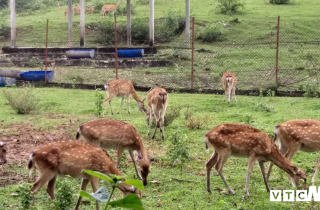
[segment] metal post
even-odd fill
[[[131,0],[127,0],[127,47],[130,47],[131,45],[131,38],[132,40],[131,33]]]
[[[117,47],[117,26],[116,15],[114,15],[114,20],[115,36],[115,63],[116,75],[116,79],[118,79],[118,62]]]
[[[72,5],[72,0],[68,0],[68,31],[69,33],[68,46],[71,48],[73,44],[72,43],[72,23],[73,13],[71,12],[73,12],[72,8],[73,10]]]
[[[189,49],[190,45],[190,0],[186,0],[186,20],[185,18],[186,23],[185,28],[186,41],[186,45]]]
[[[48,18],[47,20],[46,35],[46,43],[45,58],[45,84],[47,84],[47,54],[48,40]]]
[[[149,7],[150,11],[149,22],[149,44],[150,46],[154,46],[154,0],[149,0]]]
[[[192,21],[192,48],[191,63],[191,89],[193,89],[194,77],[194,22],[195,18],[193,16]]]
[[[80,0],[80,47],[84,47],[85,43],[84,41],[85,37],[85,0]]]
[[[277,30],[277,34],[276,47],[276,87],[278,84],[278,62],[279,46],[279,32],[280,20],[280,16],[278,16]]]
[[[16,47],[16,19],[15,21],[16,15],[15,0],[10,0],[10,11],[11,27],[11,45],[9,46],[13,47]]]

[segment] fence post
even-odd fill
[[[276,87],[278,84],[278,63],[279,47],[279,30],[280,20],[280,16],[278,16],[277,29],[277,33],[276,48]]]
[[[116,15],[114,15],[114,20],[115,36],[115,63],[116,75],[116,79],[118,79],[118,62],[117,47],[117,26]]]
[[[46,43],[45,58],[45,84],[47,84],[47,54],[48,40],[48,18],[47,20],[46,35]]]
[[[16,47],[16,11],[15,0],[10,0],[10,13],[11,29],[11,41],[10,46],[12,47]]]
[[[193,72],[194,74],[194,64],[193,66],[194,62],[194,20],[195,20],[193,16],[192,21],[192,48],[191,63],[191,89],[193,89],[194,77]]]

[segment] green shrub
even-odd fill
[[[289,0],[270,0],[268,1],[272,4],[287,4],[291,1]]]
[[[4,36],[5,38],[9,38],[10,36],[10,27],[4,24],[5,23],[0,23],[0,36]]]
[[[306,85],[306,92],[302,95],[305,97],[310,98],[317,97],[315,98],[319,97],[318,87],[316,86],[314,86]]]
[[[187,120],[185,123],[186,127],[191,130],[199,129],[203,128],[205,129],[210,123],[212,121],[210,117],[206,115],[207,116],[202,117],[192,116],[188,119]]]
[[[57,199],[53,200],[54,209],[57,210],[66,210],[70,209],[71,205],[72,205],[73,197],[74,190],[71,188],[67,178],[63,178],[65,179],[60,179],[57,181],[56,192],[55,194],[56,198]]]
[[[218,0],[219,3],[217,8],[217,12],[221,14],[229,15],[238,13],[240,9],[243,9],[244,7],[244,5],[237,0]]]
[[[37,109],[38,107],[39,100],[33,95],[32,90],[33,92],[33,87],[30,85],[28,85],[22,88],[8,88],[3,90],[3,93],[5,97],[8,101],[11,107],[19,114],[27,114]]]
[[[175,12],[170,11],[164,18],[159,20],[160,22],[155,25],[155,39],[160,42],[168,42],[172,40],[175,36],[180,35],[183,31],[185,27],[185,18],[182,16],[177,15]]]
[[[25,184],[20,185],[17,191],[19,196],[21,200],[21,209],[30,209],[33,200],[33,196],[31,190],[32,184],[28,183],[23,183]]]
[[[103,104],[104,96],[101,92],[101,89],[99,88],[95,90],[95,95],[94,93],[95,101],[95,106],[94,113],[96,117],[100,117],[103,113],[104,109]]]
[[[43,65],[42,61],[36,57],[32,57],[29,62],[29,66],[34,68],[35,67],[39,67]]]
[[[180,116],[181,106],[173,106],[169,107],[166,111],[166,113],[164,119],[164,126],[167,126],[173,122],[174,120]]]
[[[211,25],[205,27],[204,30],[203,30],[197,35],[196,39],[203,41],[201,42],[206,42],[210,43],[214,42],[221,41],[225,40],[225,36],[222,31],[223,30],[221,26],[213,24],[209,24]]]
[[[149,0],[137,0],[136,3],[138,5],[148,5],[149,4]]]
[[[148,43],[149,37],[149,24],[148,19],[144,18],[139,18],[137,19],[133,19],[132,22],[131,31],[132,41],[136,43],[142,44],[144,43]]]
[[[8,6],[8,2],[10,1],[7,0],[0,0],[0,9],[4,8]]]

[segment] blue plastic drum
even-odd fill
[[[118,49],[118,57],[123,58],[128,58],[139,57],[143,57],[144,55],[144,49]]]
[[[5,77],[0,77],[0,87],[11,86],[15,84],[16,83],[16,79],[15,78]]]
[[[45,80],[45,71],[28,71],[24,72],[21,72],[20,75],[20,79],[28,81],[38,81]],[[47,71],[47,81],[52,81],[54,76],[54,71]]]

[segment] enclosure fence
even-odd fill
[[[262,90],[274,89],[286,91],[306,91],[311,88],[318,90],[319,86],[320,37],[318,32],[311,34],[303,41],[297,41],[293,33],[281,29],[286,29],[292,23],[287,23],[285,18],[276,20],[273,29],[261,33],[261,38],[250,39],[249,34],[246,40],[238,40],[237,36],[229,37],[227,41],[210,43],[200,42],[195,35],[190,38],[190,42],[186,42],[183,37],[170,42],[162,42],[156,38],[155,43],[156,53],[146,53],[142,58],[118,58],[116,63],[114,50],[110,52],[97,52],[95,59],[81,59],[77,60],[66,58],[65,53],[58,53],[48,52],[48,70],[54,70],[55,74],[53,82],[57,83],[102,85],[116,77],[131,80],[133,84],[142,87],[160,86],[175,89],[194,89],[200,92],[206,90],[222,90],[221,79],[223,72],[230,71],[237,75],[237,89],[244,90]],[[37,70],[44,69],[44,62],[45,58],[43,53],[35,54],[10,54],[2,53],[0,59],[0,69],[21,70]],[[48,47],[68,47],[68,26],[49,20],[48,41]],[[101,27],[88,25],[86,29],[85,47],[99,49],[99,47],[106,47],[115,48],[114,32],[102,35],[94,34],[94,27]],[[20,40],[18,32],[16,43],[17,47],[44,47],[46,43],[46,23],[42,31],[29,31],[30,40]],[[118,36],[117,43],[119,49],[126,47],[124,23],[116,23]],[[148,48],[148,40],[133,39],[130,48]],[[54,27],[65,27],[66,33],[53,40]],[[79,30],[73,27],[74,40],[73,47],[79,47]],[[1,39],[0,46],[5,47],[10,47],[10,39]],[[197,33],[197,27],[192,23],[192,34]],[[239,24],[236,21],[228,24]],[[117,62],[118,68],[114,68]]]

